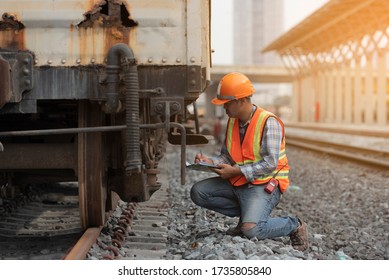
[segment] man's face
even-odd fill
[[[224,108],[226,112],[227,115],[231,118],[238,118],[240,115],[242,103],[241,100],[232,100],[224,104]]]

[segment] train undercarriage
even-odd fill
[[[91,1],[61,0],[31,0],[28,5],[8,0],[4,0],[1,6],[0,31],[0,187],[2,196],[11,196],[28,185],[55,182],[78,181],[79,199],[82,228],[104,225],[106,211],[110,211],[113,192],[126,202],[146,201],[160,186],[158,179],[158,162],[162,158],[167,141],[181,146],[181,182],[185,181],[185,149],[187,144],[199,144],[208,142],[207,138],[199,134],[197,114],[190,114],[187,107],[193,104],[205,89],[209,80],[210,56],[210,1],[154,1],[150,3],[139,0],[95,0]],[[189,119],[192,123],[190,128],[186,125]]]
[[[111,191],[116,192],[123,201],[138,202],[148,200],[152,193],[159,189],[158,174],[158,162],[162,158],[167,141],[181,145],[182,181],[185,182],[185,145],[190,144],[208,143],[207,138],[195,132],[195,126],[190,129],[182,124],[188,119],[197,119],[196,115],[188,114],[187,106],[195,101],[181,96],[168,94],[163,87],[153,87],[153,83],[143,84],[144,89],[139,89],[139,73],[133,59],[131,63],[124,58],[122,49],[128,50],[127,46],[120,44],[118,54],[104,72],[101,67],[78,69],[65,68],[61,69],[38,69],[34,84],[43,84],[32,89],[32,99],[24,98],[21,102],[5,104],[0,115],[0,137],[4,151],[0,155],[0,185],[7,188],[53,182],[78,181],[81,213],[83,227],[103,225],[105,218],[105,214],[111,207]],[[74,90],[98,79],[98,92],[91,90],[84,92],[91,98],[79,100],[59,99],[65,90],[69,90],[69,86],[58,83],[47,85],[39,77],[46,71],[56,72],[59,78],[63,75],[86,75],[90,81],[81,80],[79,85],[73,85]],[[155,69],[156,72],[165,71],[165,76],[170,72],[173,78],[176,74],[177,69]],[[48,89],[54,93],[56,100],[44,99],[47,93],[41,89]],[[133,67],[132,73],[129,67]]]

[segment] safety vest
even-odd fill
[[[251,164],[262,160],[261,152],[262,136],[264,127],[268,118],[272,117],[276,118],[282,127],[282,141],[277,168],[270,174],[265,174],[256,178],[250,183],[258,185],[267,183],[278,171],[278,174],[274,177],[279,181],[279,185],[281,192],[285,191],[289,185],[289,181],[288,177],[289,171],[289,167],[285,150],[285,143],[284,124],[278,117],[271,113],[257,107],[247,128],[243,141],[241,142],[239,130],[239,119],[233,118],[229,119],[226,132],[226,143],[227,150],[234,161],[239,165]],[[248,183],[244,175],[240,174],[229,179],[232,185],[237,186],[241,186]]]

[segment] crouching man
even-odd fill
[[[280,217],[270,217],[272,210],[279,202],[282,194],[289,185],[288,175],[289,168],[285,150],[285,143],[284,126],[281,120],[273,114],[251,103],[251,99],[254,89],[249,79],[243,74],[234,72],[226,75],[220,80],[217,96],[211,102],[216,105],[223,105],[229,118],[226,130],[226,136],[219,157],[209,158],[201,154],[196,155],[195,162],[202,161],[216,165],[220,168],[214,170],[219,176],[203,180],[194,184],[191,190],[191,198],[195,204],[231,217],[240,217],[238,226],[226,230],[228,235],[243,235],[250,238],[264,239],[290,235],[292,246],[296,249],[304,252],[308,247],[307,225],[297,218],[292,216]]]

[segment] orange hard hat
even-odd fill
[[[216,105],[222,105],[227,102],[233,100],[243,98],[252,95],[255,90],[254,89],[248,77],[241,73],[237,72],[233,72],[226,75],[220,80],[217,91],[217,97],[212,99],[211,102]]]

